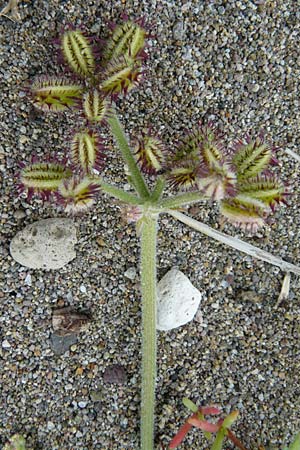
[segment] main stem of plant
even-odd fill
[[[155,392],[156,370],[156,275],[156,246],[157,224],[157,218],[152,216],[143,216],[141,227],[141,280],[142,302],[142,380],[141,403],[141,450],[153,450],[154,428]]]
[[[144,210],[144,214],[139,222],[138,229],[140,233],[141,245],[141,281],[142,303],[142,361],[141,416],[141,450],[153,450],[154,446],[154,420],[155,398],[156,362],[156,248],[157,222],[157,216],[149,211]],[[127,138],[114,110],[112,109],[108,122],[129,171],[132,183],[139,197],[136,197],[131,194],[129,199],[127,193],[122,193],[116,188],[114,188],[102,182],[105,191],[118,198],[130,204],[143,203],[152,200],[149,190],[132,154]],[[153,201],[158,200],[165,184],[160,180],[157,185],[153,195]]]

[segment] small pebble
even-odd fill
[[[136,277],[137,273],[137,271],[135,267],[131,267],[129,268],[124,272],[124,276],[129,279],[133,281]]]
[[[2,348],[6,349],[11,348],[11,347],[10,343],[6,340],[3,340],[2,343]]]
[[[126,383],[127,381],[127,375],[125,369],[122,365],[118,364],[114,364],[107,367],[104,372],[103,378],[105,383],[116,384],[122,385]]]

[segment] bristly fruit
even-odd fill
[[[195,187],[197,184],[197,179],[198,175],[197,168],[193,163],[193,161],[190,162],[190,165],[187,160],[185,163],[177,167],[172,168],[168,173],[168,178],[171,186],[177,188],[186,190]]]
[[[234,146],[236,152],[232,159],[232,163],[235,165],[236,169],[237,178],[239,181],[254,177],[262,173],[267,167],[272,160],[272,149],[269,143],[265,142],[261,134],[254,139],[247,137],[244,142],[239,140]]]
[[[93,89],[86,93],[83,98],[83,107],[84,113],[87,119],[91,122],[96,122],[100,123],[106,118],[109,113],[109,103],[107,99],[102,95],[100,93],[97,89]]]
[[[73,71],[78,75],[84,78],[94,76],[95,72],[95,61],[94,56],[92,51],[92,47],[87,37],[84,36],[82,32],[78,30],[64,32],[61,43],[61,47],[64,58],[66,62]]]
[[[164,146],[160,139],[150,135],[144,134],[137,139],[137,143],[135,147],[135,154],[137,161],[141,168],[145,173],[153,174],[160,170],[164,161]]]
[[[239,195],[245,196],[249,198],[256,199],[262,202],[273,210],[277,204],[281,203],[285,203],[285,197],[288,195],[286,187],[278,180],[275,177],[262,175],[259,175],[254,178],[244,180],[238,184],[237,188]]]
[[[106,47],[104,51],[104,60],[107,62],[120,57],[120,56],[124,56],[129,57],[133,59],[140,55],[145,46],[146,30],[138,24],[131,21],[127,21],[120,25],[115,28],[112,36],[107,43]]]
[[[241,229],[255,233],[258,229],[264,226],[264,220],[269,211],[269,210],[264,203],[257,200],[249,201],[251,200],[238,196],[231,199],[225,199],[221,201],[220,206],[220,212],[226,220],[235,226],[240,227]]]
[[[71,160],[79,169],[85,173],[92,173],[93,169],[99,170],[103,167],[104,157],[103,151],[104,147],[100,138],[95,132],[89,131],[84,131],[75,134],[71,142]]]
[[[65,181],[61,184],[59,188],[57,197],[59,201],[65,208],[66,212],[70,212],[72,214],[81,213],[93,206],[95,199],[99,193],[101,189],[99,182],[91,176],[87,176],[83,178],[74,175],[71,179]]]
[[[100,85],[100,90],[106,95],[110,95],[113,97],[117,97],[120,93],[124,92],[125,94],[133,89],[139,82],[141,78],[142,74],[142,68],[140,60],[135,60],[128,57],[123,56],[111,61],[107,66],[102,78],[102,82]]]
[[[20,186],[21,190],[28,190],[30,194],[33,193],[39,193],[44,196],[48,197],[51,192],[55,192],[61,184],[63,180],[70,178],[73,173],[62,164],[48,162],[50,163],[33,163],[26,166],[21,170],[20,175]]]
[[[33,104],[38,108],[46,112],[60,112],[70,108],[78,103],[82,96],[83,88],[80,84],[74,84],[63,78],[53,78],[55,77],[47,78],[42,78],[36,79],[32,85],[31,89],[33,97]]]

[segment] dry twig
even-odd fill
[[[2,16],[6,17],[11,20],[15,22],[16,21],[20,21],[21,19],[21,17],[18,10],[18,4],[19,0],[9,0],[8,4],[0,11],[0,16]]]

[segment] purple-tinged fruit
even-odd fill
[[[100,90],[106,95],[110,95],[116,98],[120,93],[124,92],[125,94],[133,89],[139,82],[142,76],[142,70],[141,61],[132,59],[126,56],[127,57],[121,57],[115,60],[111,61],[106,68],[105,72],[104,72],[100,86]]]
[[[94,132],[88,131],[84,131],[75,134],[71,142],[71,159],[74,164],[78,167],[85,173],[92,173],[93,169],[100,170],[103,165],[103,146],[100,137]]]
[[[196,186],[197,182],[197,168],[194,167],[193,164],[186,164],[181,167],[176,167],[170,170],[168,174],[168,178],[172,187],[181,188],[186,190]]]
[[[157,138],[153,136],[147,135],[143,135],[137,140],[137,144],[135,148],[135,154],[137,161],[141,168],[145,173],[153,174],[160,170],[164,161],[164,146],[162,142]]]
[[[94,56],[92,51],[92,47],[88,39],[84,36],[82,32],[78,30],[69,31],[64,34],[62,38],[61,47],[64,58],[66,62],[73,71],[78,75],[84,78],[94,76],[95,70],[95,63]]]
[[[106,47],[104,51],[104,60],[108,62],[109,61],[119,58],[121,56],[135,58],[140,55],[145,46],[146,30],[136,23],[131,21],[127,21],[120,25],[115,28],[112,37],[108,41]]]
[[[70,212],[72,214],[80,213],[84,212],[95,204],[95,200],[101,189],[101,187],[98,181],[92,177],[87,176],[83,178],[77,177],[75,176],[70,179],[65,181],[61,184],[59,188],[57,197],[60,203],[64,205],[66,212]]]
[[[259,228],[263,227],[265,223],[264,219],[267,214],[269,210],[264,203],[259,201],[260,200],[255,200],[241,196],[234,197],[236,198],[222,200],[220,204],[220,212],[226,220],[235,226],[245,230],[255,233]]]
[[[84,113],[87,119],[91,122],[100,122],[104,120],[109,112],[109,103],[107,99],[102,95],[100,93],[96,88],[86,93],[83,98],[83,107]]]
[[[33,96],[33,104],[38,108],[46,112],[60,112],[77,105],[82,96],[83,88],[80,84],[75,84],[65,79],[51,77],[53,78],[40,78],[35,81],[32,86],[31,89]]]
[[[56,192],[63,180],[70,178],[72,176],[72,172],[63,165],[58,163],[52,163],[36,163],[30,164],[26,166],[21,170],[20,175],[21,190],[27,190],[30,192],[40,193],[43,195],[47,196],[47,193]]]

